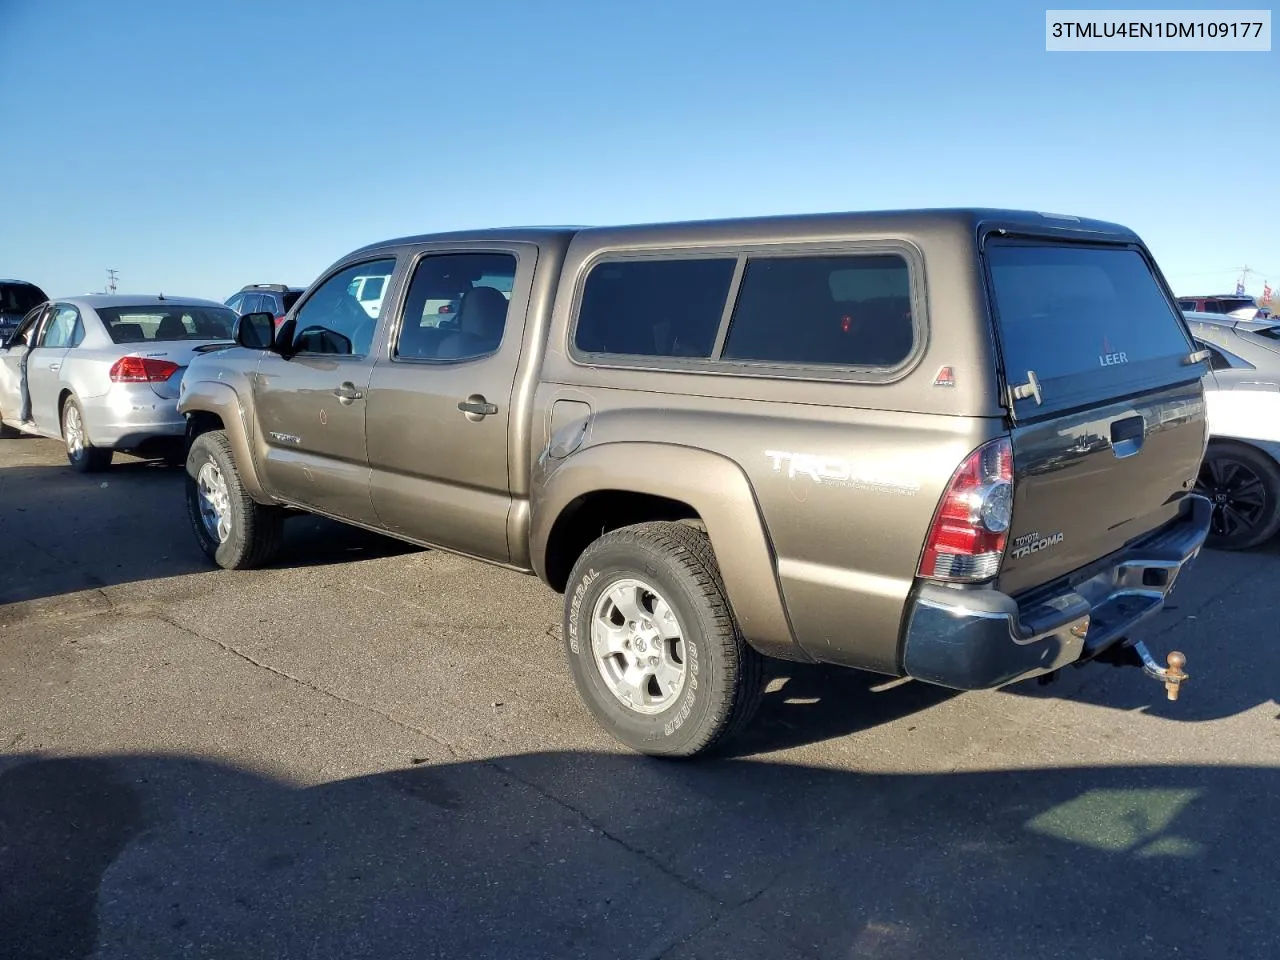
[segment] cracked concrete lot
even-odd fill
[[[1187,652],[1190,680],[1176,705],[1136,671],[1096,667],[1070,672],[1056,685],[967,695],[855,674],[777,666],[759,719],[729,755],[708,763],[660,763],[623,752],[590,721],[571,688],[558,640],[559,599],[532,579],[305,517],[291,521],[287,553],[273,569],[233,574],[209,568],[186,525],[181,472],[122,458],[108,474],[83,478],[66,469],[59,445],[34,439],[0,441],[0,958],[564,958],[1261,958],[1278,956],[1275,797],[1280,790],[1277,690],[1280,546],[1248,555],[1204,553],[1148,636],[1159,657],[1174,646]]]

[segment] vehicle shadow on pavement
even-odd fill
[[[142,581],[213,572],[217,570],[198,547],[188,521],[182,466],[166,466],[163,462],[123,458],[105,472],[81,475],[64,466],[8,466],[0,469],[0,543],[15,561],[0,579],[0,606]],[[286,522],[284,546],[276,566],[305,566],[342,563],[400,554],[421,549],[357,528],[307,515],[299,515]]]
[[[1280,837],[1266,817],[1280,788],[1280,772],[1273,768],[1157,766],[883,775],[744,761],[676,765],[633,756],[569,752],[424,766],[300,788],[207,761],[153,756],[0,759],[0,955],[25,959],[215,956],[240,958],[477,957],[793,958],[1157,957],[1258,958],[1280,955],[1273,896]]]
[[[423,552],[425,548],[419,547],[400,540],[314,515],[298,514],[290,518],[285,525],[285,540],[280,554],[272,564],[272,568],[295,568],[351,562]]]
[[[161,462],[128,459],[100,473],[81,475],[64,466],[7,466],[0,470],[0,541],[17,561],[0,580],[0,604],[16,603],[132,582],[187,574],[210,569],[187,524],[180,468],[167,467]]]
[[[911,681],[896,683],[884,676],[843,668],[774,661],[767,663],[765,692],[756,718],[723,749],[726,755],[740,758],[827,741],[877,727],[933,707],[958,695],[957,691]]]

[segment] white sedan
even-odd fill
[[[30,434],[63,440],[71,467],[83,473],[107,467],[117,448],[147,455],[156,452],[180,459],[186,421],[177,411],[180,381],[192,358],[203,351],[231,346],[236,313],[223,305],[209,300],[155,296],[96,295],[54,300],[30,312],[0,349],[0,435]]]
[[[1214,515],[1207,545],[1214,548],[1241,550],[1260,546],[1280,533],[1280,319],[1242,321],[1222,315],[1186,312],[1187,321],[1200,346],[1210,351],[1211,372],[1204,379],[1210,440],[1196,489],[1214,503]]]

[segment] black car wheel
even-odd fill
[[[1255,449],[1239,444],[1218,443],[1211,445],[1201,466],[1196,491],[1210,500],[1214,507],[1210,531],[1205,544],[1211,548],[1227,550],[1246,550],[1259,546],[1274,537],[1280,529],[1280,467],[1270,458]]]

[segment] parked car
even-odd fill
[[[1250,320],[1259,312],[1259,307],[1255,298],[1248,295],[1231,294],[1233,295],[1196,296],[1179,298],[1179,306],[1183,311],[1225,315],[1235,319]]]
[[[288,286],[281,284],[249,284],[226,300],[225,304],[241,315],[252,313],[272,313],[277,325],[282,322],[288,311],[301,295],[305,288]]]
[[[1280,318],[1266,326],[1260,321],[1241,321],[1219,315],[1188,312],[1189,326],[1202,347],[1210,353],[1211,372],[1206,377],[1206,396],[1210,441],[1200,472],[1197,490],[1214,504],[1214,514],[1206,545],[1217,549],[1248,550],[1270,542],[1280,531]]]
[[[55,300],[29,313],[0,353],[0,419],[9,431],[64,440],[70,466],[83,473],[108,467],[115,450],[130,450],[146,456],[153,452],[182,456],[185,421],[176,409],[180,380],[193,356],[230,345],[236,314],[223,305],[207,300],[158,296],[95,295]],[[27,416],[24,420],[24,378],[28,402]]]
[[[1136,234],[1115,224],[1022,212],[970,210],[809,216],[609,228],[494,230],[399,239],[364,247],[339,260],[314,283],[277,331],[265,313],[240,319],[236,348],[192,360],[178,407],[188,420],[187,505],[197,543],[225,569],[256,567],[275,556],[288,507],[533,574],[564,595],[563,638],[572,676],[587,709],[621,742],[645,754],[693,756],[742,728],[758,704],[763,657],[842,665],[964,690],[997,687],[1096,659],[1144,666],[1176,699],[1185,659],[1175,651],[1161,667],[1136,632],[1154,615],[1206,536],[1213,508],[1193,491],[1207,438],[1202,377],[1208,368],[1151,257]],[[351,292],[355,278],[383,277],[386,308],[374,322]],[[455,328],[426,323],[453,297],[461,300]]]
[[[9,339],[17,328],[24,316],[36,307],[49,299],[41,288],[30,282],[18,280],[0,280],[0,346]]]
[[[353,276],[349,285],[349,292],[371,318],[376,319],[379,315],[383,300],[387,278],[379,275]]]

